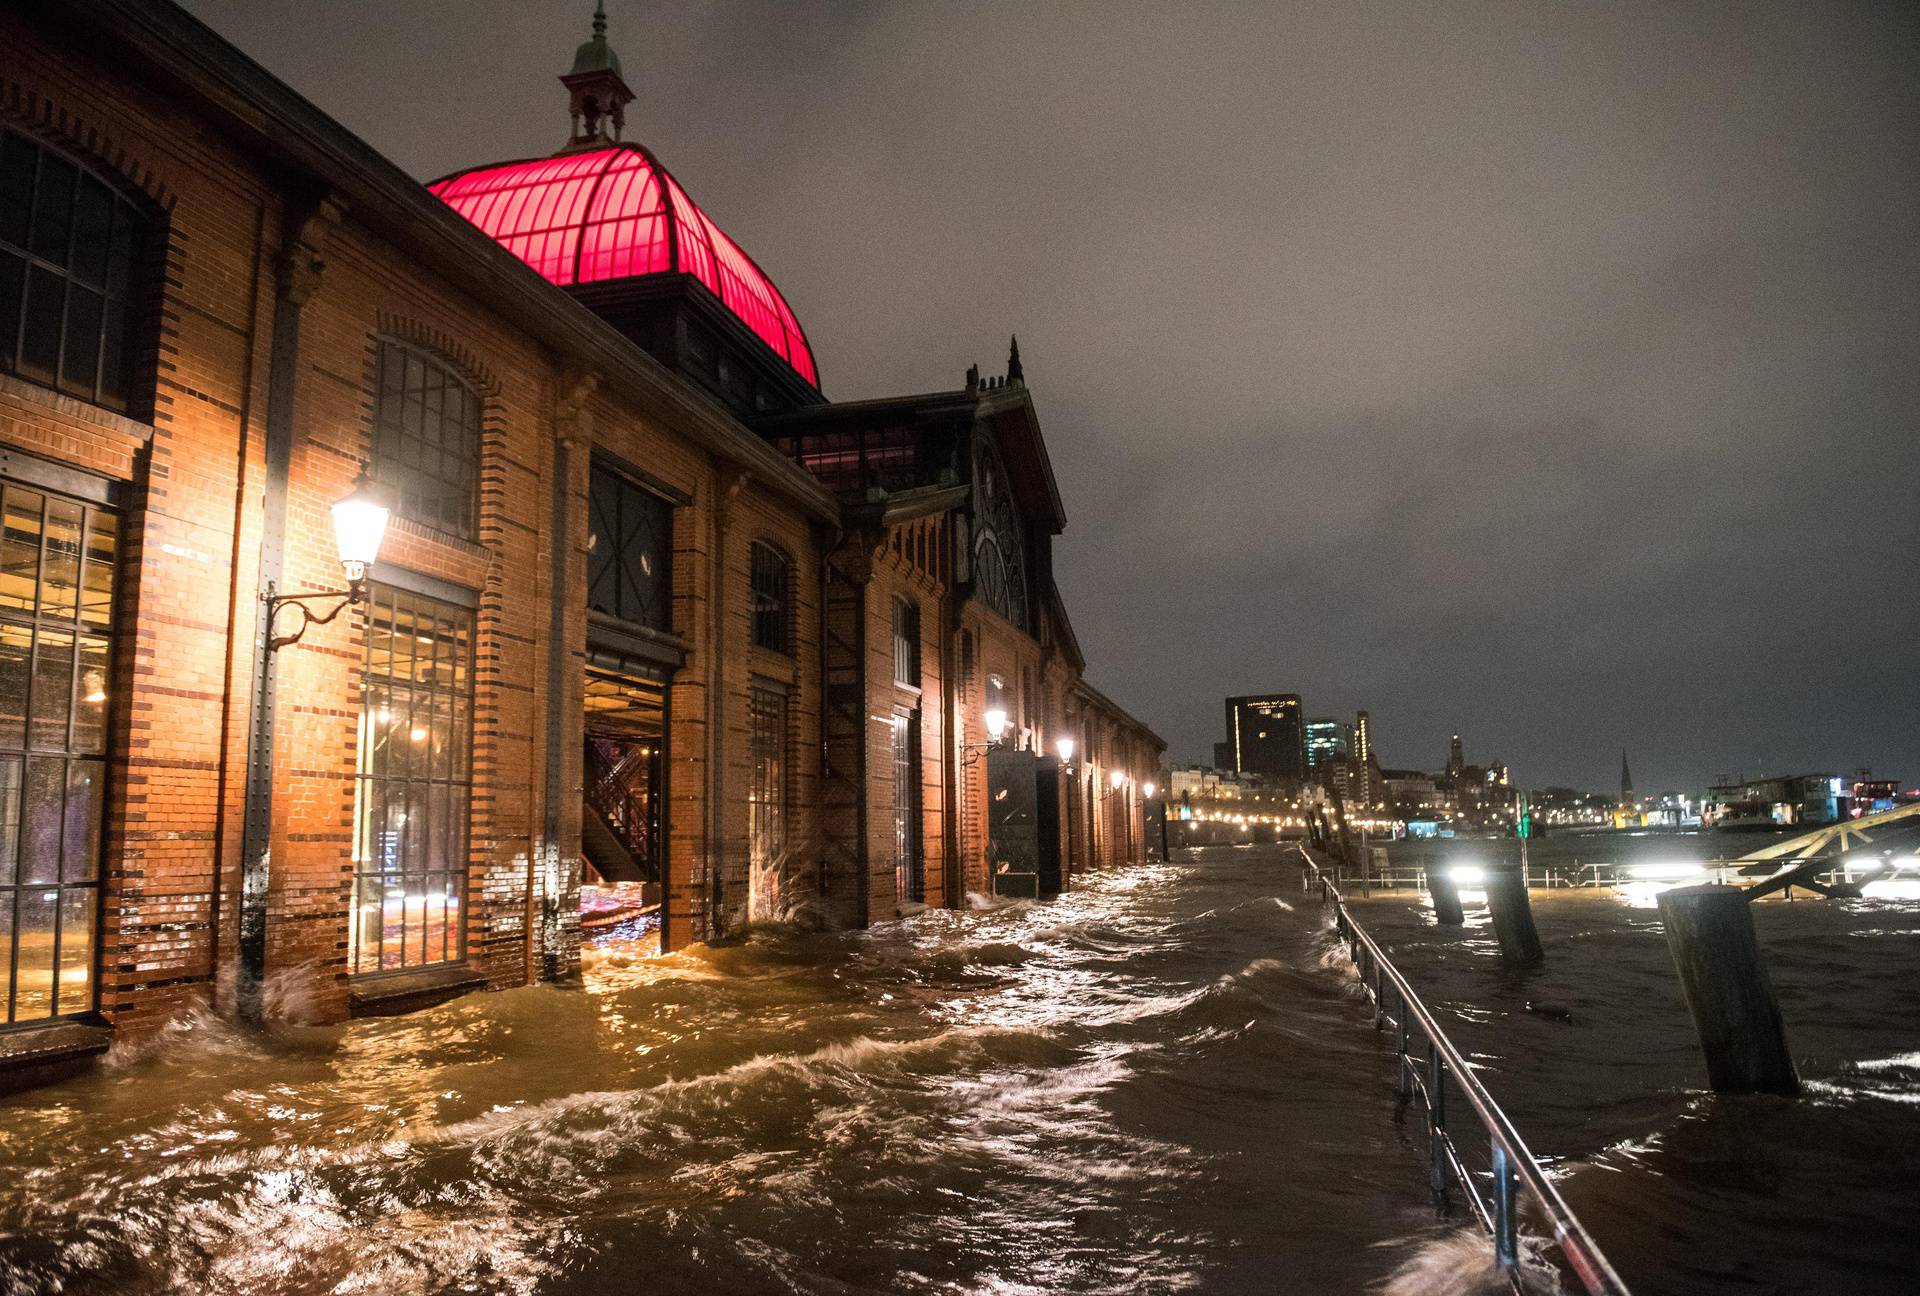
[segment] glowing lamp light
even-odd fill
[[[983,717],[988,734],[992,740],[997,741],[1001,738],[1008,725],[1008,713],[1003,707],[993,707],[986,710]]]
[[[1157,785],[1152,781],[1147,781],[1142,784],[1142,795],[1146,798],[1152,798],[1155,794]]]
[[[1453,867],[1448,874],[1455,883],[1477,884],[1485,881],[1485,869],[1475,865],[1462,865]]]
[[[1110,775],[1110,785],[1113,789],[1117,790],[1124,785],[1127,776],[1123,770],[1115,768]]]
[[[379,491],[363,474],[351,492],[331,506],[339,556],[349,582],[356,584],[364,579],[367,568],[376,561],[390,517],[390,511]]]
[[[1058,737],[1055,745],[1060,760],[1064,763],[1070,762],[1076,746],[1075,740],[1069,736]]]

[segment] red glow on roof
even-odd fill
[[[650,154],[636,146],[622,145],[594,151],[486,167],[448,177],[429,186],[435,194],[554,284],[565,285],[679,271],[696,277],[811,385],[819,383],[806,337],[778,289],[739,247],[712,222]]]

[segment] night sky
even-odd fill
[[[1440,766],[1456,729],[1471,760],[1505,759],[1521,783],[1613,787],[1624,746],[1642,791],[1698,788],[1718,774],[1859,768],[1920,783],[1920,7],[1909,3],[1487,3],[1479,4],[749,3],[611,0],[610,36],[636,93],[627,124],[780,285],[809,333],[834,400],[958,387],[970,362],[997,374],[1016,331],[1070,517],[1056,565],[1093,682],[1164,734],[1173,760],[1209,760],[1226,693],[1297,690],[1314,716],[1369,708],[1383,764]],[[563,72],[588,29],[591,2],[191,0],[194,13],[418,177],[555,150],[566,138]]]

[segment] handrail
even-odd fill
[[[1589,1296],[1628,1296],[1628,1289],[1532,1155],[1512,1123],[1483,1086],[1406,979],[1348,911],[1337,887],[1303,847],[1302,861],[1320,883],[1323,902],[1333,904],[1336,930],[1345,941],[1375,1010],[1376,1030],[1391,1021],[1396,1028],[1398,1051],[1395,1090],[1403,1104],[1418,1092],[1428,1112],[1432,1187],[1437,1203],[1445,1205],[1447,1169],[1466,1193],[1480,1223],[1493,1235],[1497,1267],[1516,1291],[1520,1291],[1516,1186],[1524,1187],[1545,1215],[1560,1253]],[[1491,1200],[1484,1200],[1445,1123],[1446,1082],[1450,1072],[1456,1089],[1467,1098],[1489,1140],[1492,1168]],[[1426,1076],[1408,1050],[1410,1022],[1427,1041]],[[1388,1012],[1387,986],[1397,1002],[1398,1015]]]

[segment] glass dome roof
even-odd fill
[[[780,292],[739,246],[716,226],[647,150],[634,144],[614,144],[604,148],[476,168],[432,182],[429,190],[556,285],[582,284],[675,272],[693,275],[810,384],[818,386],[817,370],[806,336]]]

